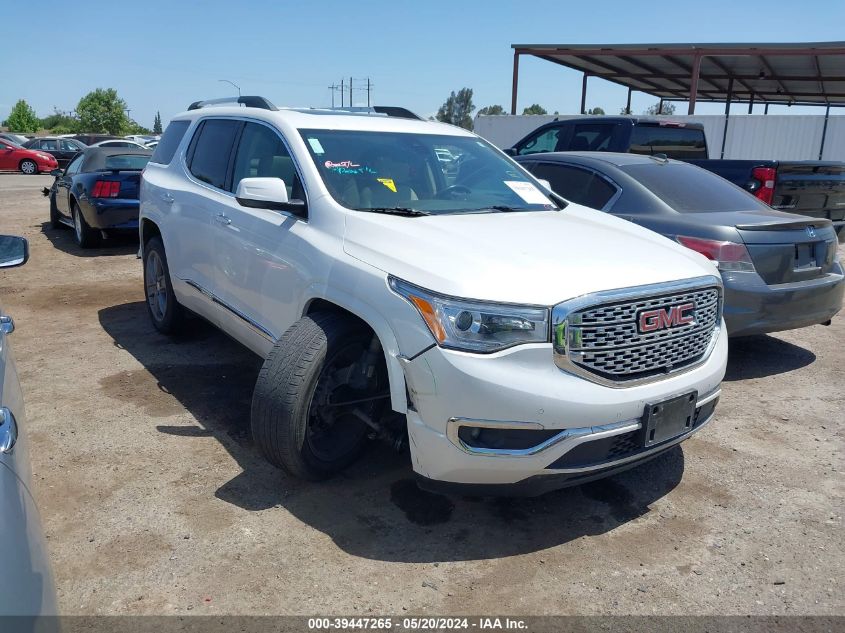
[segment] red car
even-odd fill
[[[58,161],[52,156],[44,152],[25,149],[21,147],[4,140],[0,140],[0,171],[7,170],[20,171],[25,174],[31,175],[43,172],[49,172],[58,167]]]

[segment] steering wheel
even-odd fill
[[[452,200],[465,199],[472,191],[470,188],[463,185],[454,185],[445,188],[437,193],[434,197],[437,199],[448,199]]]

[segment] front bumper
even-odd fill
[[[703,426],[712,416],[727,361],[727,336],[721,327],[715,347],[705,363],[656,382],[619,389],[600,385],[563,371],[553,363],[551,345],[524,345],[490,355],[467,354],[434,347],[414,359],[403,362],[412,407],[407,414],[413,469],[431,488],[432,482],[492,486],[520,484],[521,494],[530,494],[600,476],[647,459]],[[645,450],[639,440],[645,407],[691,391],[698,391],[699,417],[692,431]],[[503,425],[548,433],[546,438],[532,446],[507,451],[473,450],[460,441],[459,426],[479,422],[493,428]]]
[[[757,273],[749,272],[724,274],[724,318],[730,336],[746,336],[799,328],[827,322],[842,308],[845,289],[845,280],[841,266],[836,264],[832,272],[814,280],[774,285],[767,285]]]

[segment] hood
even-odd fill
[[[347,215],[343,247],[349,255],[409,282],[440,293],[471,299],[550,306],[574,297],[593,292],[719,274],[715,266],[703,257],[651,231],[601,212],[572,204],[562,211],[398,217],[366,212],[354,212]]]

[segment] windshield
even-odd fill
[[[557,208],[525,174],[508,159],[477,137],[402,133],[329,130],[300,130],[301,134],[326,187],[337,202],[347,208],[365,211],[401,210],[415,214],[443,214],[487,212],[552,210]]]

